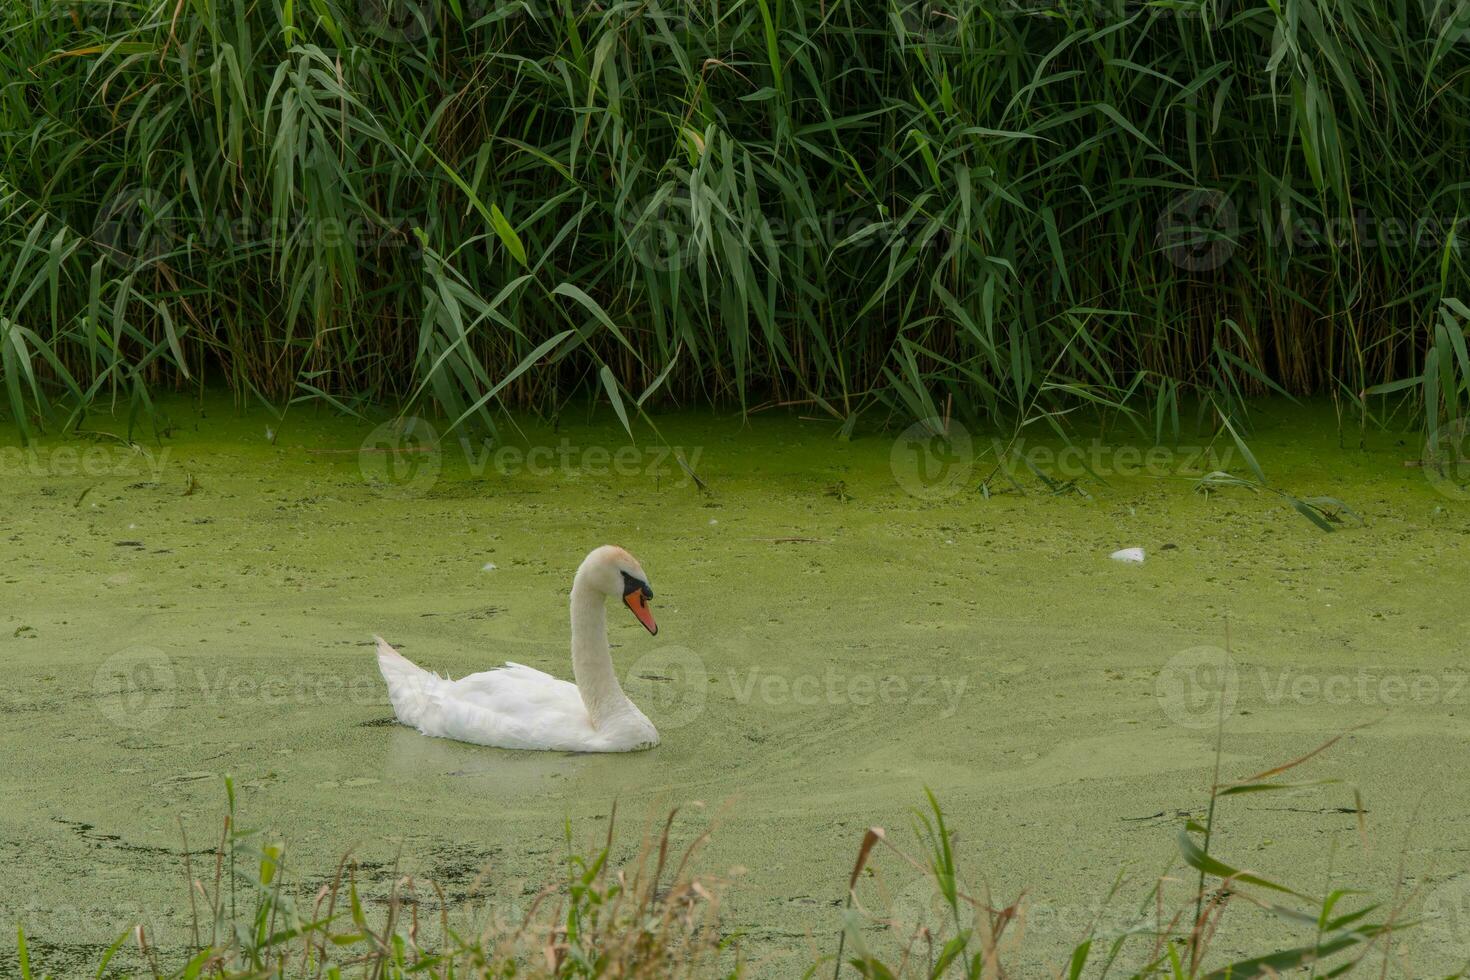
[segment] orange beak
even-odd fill
[[[646,598],[641,590],[636,589],[624,595],[623,601],[652,636],[657,634],[658,628],[650,609]]]

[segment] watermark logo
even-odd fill
[[[651,30],[661,27],[675,32],[689,29],[690,20],[655,2],[608,6],[592,0],[575,0],[570,4],[555,0],[464,0],[452,9],[438,0],[358,0],[358,21],[372,35],[390,44],[421,44],[432,37],[445,11],[463,28],[478,27],[519,18],[535,23],[556,24],[569,14],[585,21],[612,20],[616,26],[643,21]]]
[[[1238,667],[1225,651],[1212,647],[1200,647],[1182,652],[1169,660],[1157,677],[1156,694],[1162,708],[1172,721],[1187,728],[1205,729],[1232,715],[1243,690],[1248,687],[1251,698],[1268,706],[1393,708],[1434,705],[1464,705],[1470,702],[1470,673],[1446,669],[1431,672],[1376,668],[1365,666],[1341,670],[1303,670],[1287,666]]]
[[[1076,22],[1085,19],[1097,23],[1102,23],[1145,16],[1151,19],[1166,16],[1181,18],[1201,17],[1204,13],[1204,0],[1077,0],[1003,0],[994,12],[994,16],[1007,18],[1024,17],[1043,17]]]
[[[1212,728],[1223,718],[1232,714],[1238,697],[1240,684],[1238,672],[1228,652],[1218,647],[1202,646],[1185,650],[1170,658],[1158,674],[1155,689],[1156,697],[1165,714],[1179,726],[1194,729]]]
[[[429,492],[438,481],[442,467],[442,457],[436,429],[423,418],[409,416],[382,423],[374,429],[361,444],[358,455],[360,472],[367,483],[388,496],[406,499],[420,497]]]
[[[1058,449],[1042,444],[1028,445],[1022,438],[1016,438],[1008,448],[993,443],[999,466],[1014,479],[1027,472],[1048,473],[1060,480],[1075,480],[1090,476],[1098,478],[1147,476],[1161,478],[1173,478],[1231,469],[1236,455],[1235,447],[1227,445],[1222,450],[1210,445],[1151,446],[1146,448],[1130,445],[1111,445],[1095,439],[1087,443],[1072,443]]]
[[[704,710],[709,680],[705,663],[699,655],[687,647],[671,645],[646,653],[633,663],[626,672],[624,686],[629,697],[649,714],[659,729],[672,730],[685,726],[697,718]]]
[[[1206,273],[1219,269],[1250,242],[1294,254],[1309,251],[1326,254],[1357,253],[1372,249],[1460,250],[1465,236],[1459,229],[1470,219],[1459,213],[1394,214],[1360,208],[1349,211],[1314,212],[1310,207],[1302,209],[1283,203],[1274,210],[1248,204],[1243,208],[1223,191],[1201,188],[1178,192],[1164,206],[1156,224],[1156,244],[1167,260],[1181,270]]]
[[[390,697],[381,674],[363,661],[359,669],[351,672],[320,672],[304,670],[255,669],[233,662],[207,668],[178,666],[158,648],[138,645],[112,654],[95,670],[93,685],[98,707],[107,719],[122,728],[144,730],[158,728],[179,705],[212,707],[247,705],[260,708],[331,705],[382,706]],[[395,679],[392,703],[402,717],[414,717],[436,698],[438,677],[406,667]],[[390,663],[387,673],[394,674]]]
[[[660,481],[669,480],[678,487],[691,484],[703,451],[702,447],[658,446],[640,447],[629,444],[614,449],[600,444],[578,445],[563,436],[556,445],[540,444],[523,448],[512,445],[495,446],[488,438],[477,447],[466,438],[459,439],[468,471],[478,477],[490,470],[504,478],[522,474],[534,477],[560,476],[569,479],[581,477],[651,477]]]
[[[924,673],[906,676],[892,673],[878,674],[866,671],[846,671],[830,664],[821,674],[809,672],[791,675],[772,672],[753,667],[743,672],[733,669],[728,672],[728,682],[736,701],[743,705],[753,703],[776,706],[794,705],[800,707],[858,707],[908,705],[923,707],[940,719],[953,717],[970,683],[970,677]]]
[[[1452,955],[1464,956],[1470,953],[1470,874],[1460,874],[1441,884],[1427,895],[1423,909],[1425,921],[1423,927],[1428,936],[1438,940],[1449,948]]]
[[[1058,447],[1042,444],[1030,444],[1018,436],[1005,445],[993,438],[988,451],[977,456],[970,434],[955,420],[945,423],[933,418],[912,425],[895,442],[891,451],[891,469],[900,487],[917,496],[931,498],[950,497],[965,487],[980,456],[992,455],[996,464],[990,479],[1003,472],[1015,484],[1030,474],[1056,487],[1090,477],[1101,481],[1113,476],[1171,478],[1202,475],[1212,471],[1231,469],[1236,453],[1231,445],[1218,450],[1214,445],[1151,446],[1111,445],[1097,439]]]
[[[136,936],[139,929],[151,945],[188,942],[182,929],[175,930],[167,918],[145,907],[134,904],[136,897],[120,895],[107,896],[101,892],[92,892],[89,897],[102,901],[115,900],[117,904],[72,905],[45,903],[32,897],[23,905],[15,904],[21,899],[13,894],[0,898],[0,914],[7,923],[19,924],[25,931],[28,943],[36,941],[106,947],[124,933]],[[117,838],[94,833],[87,825],[66,821],[58,821],[68,826],[90,847],[114,846]]]
[[[432,34],[437,22],[437,0],[420,3],[413,0],[360,0],[358,8],[359,22],[373,35],[391,44],[419,44]]]
[[[431,491],[442,475],[447,455],[457,443],[465,473],[478,479],[492,473],[505,478],[521,476],[568,479],[621,477],[654,479],[662,485],[682,487],[697,483],[696,472],[704,450],[702,446],[578,444],[563,436],[555,444],[545,443],[523,446],[500,444],[488,437],[477,442],[461,434],[446,450],[432,424],[416,416],[382,423],[369,433],[358,449],[358,465],[365,483],[386,495],[403,498],[421,497]]]
[[[177,678],[171,661],[160,649],[146,646],[129,648],[109,656],[94,673],[93,686],[99,708],[108,719],[118,726],[131,729],[146,730],[158,727],[175,704],[177,696]]]
[[[937,883],[932,877],[925,875],[910,882],[895,895],[890,906],[887,923],[900,943],[907,944],[926,931],[934,936],[944,936],[953,925],[952,913]]]
[[[969,677],[925,673],[905,675],[858,670],[850,671],[830,664],[822,672],[779,673],[756,667],[732,667],[714,674],[699,653],[682,646],[666,646],[643,655],[626,670],[623,683],[628,697],[644,708],[659,728],[675,729],[687,725],[703,713],[712,686],[736,704],[817,710],[885,707],[899,705],[920,707],[936,718],[949,718],[956,714],[971,682]]]
[[[910,425],[895,441],[890,452],[890,468],[897,483],[907,492],[922,499],[936,500],[951,497],[963,489],[970,477],[974,466],[973,444],[968,430],[957,421],[928,418]]]
[[[907,40],[931,44],[941,44],[953,42],[958,36],[961,24],[960,17],[963,6],[942,0],[895,0],[894,15]]]
[[[1427,438],[1421,458],[1421,469],[1432,488],[1442,496],[1458,501],[1470,501],[1470,420],[1462,417],[1451,420]]]
[[[99,211],[94,222],[92,238],[109,261],[121,269],[132,270],[149,264],[165,256],[175,244],[176,238],[169,216],[171,205],[156,191],[139,187],[127,187],[112,196]]]
[[[652,195],[628,210],[623,221],[624,237],[629,250],[641,264],[652,271],[668,272],[687,268],[697,257],[699,248],[696,233],[692,198],[685,189],[676,185],[665,185]]]
[[[1205,189],[1196,189],[1174,195],[1157,221],[1156,241],[1167,258],[1175,267],[1192,272],[1214,271],[1224,265],[1233,254],[1240,229],[1237,210],[1231,198],[1223,192]]]

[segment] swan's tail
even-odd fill
[[[421,729],[425,710],[437,701],[438,692],[444,681],[436,675],[420,668],[404,657],[381,637],[375,636],[379,669],[386,683],[389,695],[397,720],[406,725]]]

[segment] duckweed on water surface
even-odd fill
[[[115,439],[50,441],[0,457],[11,504],[0,513],[0,648],[10,681],[0,693],[3,798],[0,853],[8,872],[1,919],[24,922],[32,957],[58,976],[82,971],[131,921],[143,920],[160,950],[183,948],[190,924],[179,822],[200,861],[218,837],[222,774],[233,775],[241,823],[288,843],[297,879],[325,884],[350,846],[368,908],[382,908],[397,873],[437,880],[462,899],[481,875],[514,911],[563,865],[567,818],[579,843],[598,840],[611,802],[638,816],[697,799],[722,813],[703,865],[735,874],[720,915],[761,975],[791,976],[832,948],[855,844],[869,824],[900,828],[932,786],[976,878],[1005,900],[1024,892],[1033,914],[1016,957],[1027,975],[1061,965],[1121,871],[1140,895],[1177,852],[1175,831],[1208,795],[1221,714],[1224,777],[1245,777],[1365,721],[1300,776],[1344,783],[1228,799],[1217,846],[1237,864],[1295,883],[1342,883],[1411,899],[1436,917],[1395,941],[1409,975],[1451,972],[1470,960],[1463,764],[1470,708],[1466,547],[1470,504],[1426,478],[1413,437],[1369,432],[1366,449],[1340,449],[1330,415],[1315,408],[1262,405],[1249,445],[1273,484],[1300,496],[1333,495],[1363,518],[1327,535],[1271,495],[1192,489],[1216,461],[1245,474],[1220,441],[1197,459],[1097,443],[1104,483],[1058,459],[1062,445],[1023,444],[1038,471],[1086,492],[1056,492],[1026,467],[978,492],[992,464],[980,459],[953,493],[911,493],[890,433],[837,441],[830,425],[791,418],[676,415],[657,419],[664,441],[629,451],[616,423],[505,426],[505,446],[440,447],[413,433],[294,413],[285,420],[180,402],[166,406],[176,428],[141,455]],[[426,739],[391,722],[369,639],[379,631],[422,665],[458,676],[509,659],[568,675],[566,600],[572,571],[589,546],[610,541],[635,549],[656,584],[660,635],[648,638],[630,617],[610,617],[615,663],[665,739],[656,751],[618,758],[506,752]],[[1221,957],[1250,954],[1295,934],[1271,915],[1238,906],[1214,940]],[[921,875],[890,866],[884,882],[901,908],[925,906]],[[1107,560],[1113,550],[1144,547],[1141,567]],[[691,836],[705,819],[682,815],[674,830]]]

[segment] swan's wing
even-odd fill
[[[503,667],[474,674],[444,685],[433,709],[426,712],[419,729],[427,734],[507,748],[589,750],[600,738],[593,728],[577,687],[538,670],[510,662]]]
[[[502,713],[528,712],[532,710],[562,710],[587,716],[580,693],[574,684],[556,678],[540,670],[509,661],[502,667],[469,675],[449,685],[448,690],[454,697],[469,701],[486,709]]]

